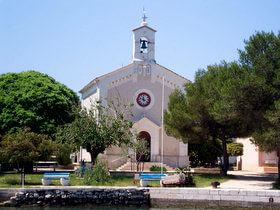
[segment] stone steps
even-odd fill
[[[127,162],[118,168],[117,171],[136,171],[137,167],[136,163],[134,162],[127,161]],[[142,171],[150,171],[150,168],[155,165],[161,167],[161,163],[157,162],[145,162],[144,165],[144,170]],[[167,170],[168,171],[175,171],[175,169],[171,167],[166,164],[163,164],[163,165]],[[142,164],[141,162],[141,166],[142,168]]]

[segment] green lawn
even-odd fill
[[[221,177],[220,175],[216,174],[194,174],[193,177],[196,187],[205,187],[210,186],[212,181],[218,181],[221,183],[226,181],[232,178],[233,177]],[[0,188],[20,188],[21,186],[21,174],[0,174]],[[133,178],[131,177],[117,176],[119,177],[111,177],[109,181],[109,182],[101,184],[97,184],[94,186],[136,186],[140,186],[139,182],[138,180],[136,184],[133,183]],[[41,179],[43,176],[43,174],[26,174],[25,177],[25,187],[34,187],[38,185],[42,186]],[[70,185],[73,186],[84,186],[83,179],[82,179],[78,177],[74,174],[71,174],[70,179]],[[160,186],[159,181],[150,181],[148,186],[154,187],[158,187]],[[52,181],[52,185],[60,185],[60,181]]]
[[[194,174],[193,178],[195,183],[196,187],[206,187],[211,186],[211,182],[213,181],[217,181],[221,183],[227,181],[231,179],[233,179],[233,177],[231,176],[224,177],[219,174]]]

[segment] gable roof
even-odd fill
[[[84,92],[95,84],[100,80],[104,79],[117,73],[128,68],[133,66],[133,63],[129,64],[125,66],[115,70],[106,74],[102,75],[98,77],[97,77],[91,81],[79,91],[79,93],[83,93]]]
[[[157,66],[161,69],[170,73],[171,74],[175,75],[176,77],[184,81],[185,82],[192,82],[186,78],[182,76],[167,68],[159,64],[156,64],[156,66]]]

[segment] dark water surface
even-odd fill
[[[198,209],[203,210],[212,210],[239,209],[237,210],[244,209],[258,209],[260,208],[248,208],[238,207],[234,208],[230,207],[224,207],[204,208],[187,208],[189,207],[183,208],[159,208],[139,207],[125,207],[99,206],[90,207],[76,206],[70,206],[66,207],[8,207],[10,208],[4,207],[0,207],[1,210],[3,209],[12,210],[22,210],[20,209],[27,210],[71,210],[90,210],[95,209],[100,210],[104,209],[105,210],[121,210],[119,209],[126,210],[135,210],[139,209],[146,210],[151,210],[170,209],[183,210],[194,210]],[[265,209],[266,208],[262,208],[260,209]]]

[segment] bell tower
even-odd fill
[[[154,28],[149,27],[146,21],[147,17],[145,11],[143,11],[143,16],[142,18],[143,20],[140,27],[133,29],[133,62],[136,61],[151,63],[155,63],[155,34],[156,30],[152,29]]]

